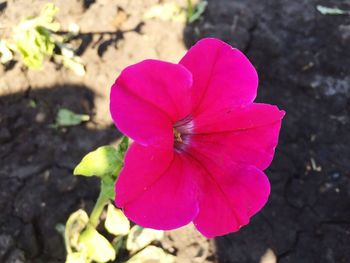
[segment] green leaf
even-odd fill
[[[129,141],[128,137],[124,136],[120,139],[118,146],[118,150],[119,158],[123,160],[126,152],[128,148],[129,144]]]
[[[146,262],[163,263],[174,263],[176,258],[174,256],[164,252],[161,248],[153,246],[149,246],[144,249],[135,255],[125,263],[142,263]]]
[[[87,154],[79,163],[74,170],[74,175],[94,176],[102,177],[111,175],[115,179],[119,174],[120,170],[123,164],[124,160],[125,153],[128,148],[129,140],[128,142],[128,137],[123,136],[120,140],[117,149],[111,146],[102,146],[95,150]],[[105,184],[114,184],[114,180],[111,182],[105,182]],[[109,180],[107,177],[104,180]]]
[[[81,114],[77,114],[67,109],[64,108],[59,110],[56,117],[56,121],[54,125],[52,126],[58,127],[73,126],[81,124],[81,123],[89,120],[90,119],[89,115]]]
[[[192,11],[187,12],[189,13],[188,22],[191,23],[192,23],[199,19],[205,11],[208,4],[207,1],[201,1],[195,6],[194,11],[190,12]]]
[[[54,4],[51,3],[44,6],[39,16],[27,18],[16,27],[15,27],[13,36],[16,48],[16,49],[20,54],[23,60],[23,62],[28,68],[35,69],[41,69],[45,56],[52,56],[55,47],[55,43],[52,32],[56,32],[59,28],[59,24],[54,21],[54,16],[58,9]]]
[[[99,233],[92,227],[88,226],[81,234],[79,240],[79,245],[82,251],[86,252],[87,257],[97,262],[107,262],[115,259],[116,253],[113,247],[109,241]]]
[[[74,175],[93,176],[97,176],[102,177],[114,174],[119,167],[121,161],[119,157],[119,154],[117,150],[111,146],[102,146],[91,152],[86,155],[76,167],[74,170]],[[107,182],[106,181],[107,185],[112,182]],[[105,179],[108,180],[108,178]]]
[[[47,3],[43,8],[41,11],[40,15],[38,18],[39,22],[40,20],[40,25],[45,27],[54,32],[58,31],[60,27],[59,23],[54,22],[54,19],[56,14],[59,10],[59,8],[52,3]]]
[[[36,107],[37,109],[37,104],[36,100],[32,99],[30,99],[28,105],[30,107],[35,109]]]
[[[132,227],[128,236],[127,242],[126,246],[129,251],[134,252],[139,250],[145,247],[154,241],[162,239],[164,235],[164,232],[159,230],[155,230],[147,228],[143,228],[140,226],[136,225]]]
[[[110,175],[107,175],[102,177],[101,186],[101,195],[102,195],[108,198],[106,199],[114,200],[115,196],[115,192],[114,187],[115,183],[115,179],[114,177]]]
[[[129,233],[130,227],[130,223],[129,221],[121,210],[116,208],[114,205],[110,204],[108,206],[106,219],[105,222],[105,227],[108,232],[116,236],[121,235],[125,235]]]

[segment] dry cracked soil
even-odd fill
[[[58,18],[64,31],[72,21],[79,24],[81,32],[73,41],[86,66],[87,74],[83,77],[76,76],[66,69],[47,61],[43,71],[27,71],[18,60],[0,68],[0,262],[9,263],[34,262],[64,262],[65,252],[62,238],[55,229],[56,224],[65,222],[69,214],[81,207],[90,211],[98,193],[98,185],[95,179],[72,177],[72,170],[83,155],[101,145],[114,144],[120,135],[111,122],[108,110],[108,95],[110,85],[125,66],[146,58],[155,58],[177,62],[194,42],[205,36],[218,37],[244,51],[258,70],[260,81],[257,101],[276,104],[287,112],[283,124],[279,143],[273,163],[267,171],[272,186],[271,195],[265,208],[238,232],[212,240],[206,240],[189,227],[170,232],[158,245],[177,256],[177,262],[259,263],[266,251],[272,251],[276,259],[268,262],[291,263],[350,263],[350,51],[350,15],[322,15],[315,7],[320,5],[350,10],[350,1],[286,0],[210,0],[203,17],[189,26],[179,22],[142,18],[145,11],[160,1],[153,0],[140,1],[76,0],[57,1],[60,11]],[[34,14],[46,1],[2,0],[0,4],[0,21],[8,25],[15,25],[21,17]],[[62,107],[91,116],[92,120],[85,124],[63,129],[52,129],[47,126],[55,121],[56,112]]]

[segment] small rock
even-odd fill
[[[25,251],[26,255],[27,255],[32,258],[33,257],[34,257],[38,254],[39,250],[37,242],[36,236],[33,225],[31,224],[26,224],[24,227],[22,232],[18,239],[18,246]]]
[[[54,168],[51,170],[51,174],[56,186],[58,191],[62,193],[67,192],[68,192],[74,189],[77,184],[78,180],[77,177],[68,172],[66,169],[62,169]]]
[[[25,256],[23,251],[19,249],[14,249],[10,254],[5,262],[6,263],[25,263],[26,259],[25,260]]]
[[[0,129],[0,143],[4,143],[10,140],[11,138],[11,134],[9,130],[5,127],[4,127]]]
[[[14,245],[14,241],[12,237],[10,235],[2,234],[0,236],[0,261],[3,257],[9,250]]]
[[[5,217],[1,220],[0,221],[0,233],[2,233],[2,235],[9,235],[13,237],[15,239],[17,238],[22,228],[22,223],[18,217],[13,216],[9,215],[5,215]]]
[[[275,254],[272,249],[268,248],[264,254],[261,258],[260,263],[275,263],[277,262],[277,258]]]
[[[44,122],[46,118],[46,114],[42,112],[38,112],[40,113],[37,113],[35,117],[35,121],[38,123],[42,123]]]
[[[41,213],[42,207],[41,209],[40,205],[48,192],[46,185],[42,184],[37,185],[33,186],[29,184],[32,182],[28,182],[28,184],[24,186],[22,190],[18,193],[14,202],[14,211],[13,209],[14,215],[19,217],[25,222],[30,222]],[[36,180],[36,177],[32,179]]]
[[[27,122],[25,118],[23,117],[19,117],[15,122],[13,126],[14,129],[16,130],[20,130],[27,127]]]
[[[334,181],[338,181],[341,177],[341,173],[339,172],[334,172],[330,174],[331,179]]]
[[[38,164],[31,164],[25,165],[21,167],[18,167],[18,169],[13,171],[12,172],[10,177],[22,179],[26,179],[31,176],[39,173],[48,165],[45,163],[40,163]]]
[[[310,86],[315,89],[320,90],[325,96],[330,97],[328,96],[340,95],[349,96],[350,86],[350,77],[348,76],[343,79],[337,79],[330,76],[328,76],[316,75],[314,79],[311,83]]]
[[[350,45],[350,25],[340,25],[339,28],[340,33],[340,37],[342,44],[346,45]]]

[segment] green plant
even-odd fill
[[[62,127],[73,126],[81,124],[83,122],[89,121],[90,120],[90,116],[85,114],[78,114],[71,111],[67,109],[63,108],[59,109],[54,123],[49,126],[52,128],[57,128]]]
[[[57,226],[57,230],[63,234],[67,253],[66,263],[79,263],[102,262],[114,261],[118,257],[120,250],[125,250],[129,252],[129,257],[126,262],[131,263],[143,262],[147,260],[153,260],[157,259],[165,263],[174,263],[174,257],[166,253],[161,249],[150,244],[154,241],[163,238],[163,231],[148,229],[135,225],[131,227],[131,224],[120,209],[117,209],[111,202],[114,198],[114,183],[122,167],[125,153],[128,147],[128,137],[123,137],[119,143],[117,149],[111,146],[103,146],[87,154],[76,167],[74,170],[74,175],[91,176],[96,176],[101,179],[101,184],[100,193],[96,203],[90,215],[81,209],[71,214],[65,226],[61,225]],[[104,229],[115,237],[110,241],[106,239],[97,229],[101,222],[104,221]]]
[[[199,1],[197,5],[193,6],[192,0],[187,0],[187,21],[188,23],[192,23],[196,21],[202,16],[205,11],[208,4],[208,2],[206,1]]]
[[[60,28],[60,24],[55,20],[55,16],[59,9],[52,3],[48,3],[43,8],[38,16],[33,16],[23,19],[18,25],[14,27],[11,38],[7,40],[3,40],[0,44],[1,62],[6,63],[13,58],[9,53],[13,52],[19,54],[24,65],[31,69],[37,70],[42,69],[45,58],[53,58],[55,62],[59,63],[72,70],[78,75],[85,75],[85,70],[80,58],[75,55],[74,49],[67,43],[76,32],[71,32],[61,35],[57,33]]]

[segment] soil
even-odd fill
[[[266,170],[272,186],[270,198],[265,208],[251,220],[250,224],[238,232],[212,240],[205,240],[190,226],[168,233],[160,245],[177,256],[178,262],[200,262],[239,263],[252,262],[345,263],[350,262],[350,92],[350,15],[322,15],[315,7],[321,5],[350,10],[350,1],[282,0],[211,0],[202,18],[189,26],[177,21],[166,21],[142,18],[145,11],[159,2],[155,0],[137,1],[80,0],[66,1],[54,1],[60,8],[58,19],[62,25],[62,31],[67,30],[70,21],[79,24],[81,33],[74,41],[85,64],[87,73],[84,77],[78,77],[66,69],[47,61],[43,71],[28,71],[17,61],[0,69],[0,262],[64,262],[65,253],[62,239],[54,227],[59,223],[64,223],[70,213],[80,208],[90,211],[98,193],[98,185],[96,179],[72,177],[72,169],[86,153],[104,144],[114,144],[120,135],[111,122],[108,110],[108,95],[110,85],[125,66],[146,58],[155,58],[177,62],[189,46],[202,37],[211,36],[220,38],[244,51],[258,70],[260,79],[258,101],[277,105],[288,113],[283,122],[279,145],[272,165]],[[46,1],[2,0],[0,4],[0,21],[14,26],[22,16],[33,15]],[[91,116],[92,122],[64,129],[53,129],[48,126],[54,122],[57,111],[62,107]]]

